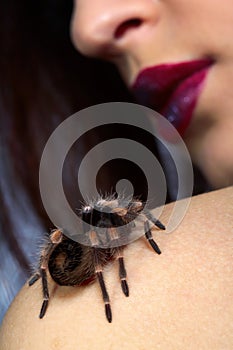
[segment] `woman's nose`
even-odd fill
[[[125,50],[132,40],[136,46],[139,41],[145,39],[146,30],[149,30],[150,26],[155,24],[158,18],[158,12],[156,6],[157,1],[149,0],[75,0],[75,4],[71,28],[72,38],[75,45],[79,51],[85,55],[106,58],[119,55]]]

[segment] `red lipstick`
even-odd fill
[[[145,69],[140,72],[132,86],[132,92],[138,102],[157,111],[167,118],[182,136],[183,135],[191,121],[192,115],[200,94],[207,74],[210,67],[213,63],[213,60],[207,59],[201,59],[192,61],[170,64],[163,64]]]

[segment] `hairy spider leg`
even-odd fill
[[[147,218],[150,221],[156,226],[161,229],[164,230],[167,228],[157,219],[149,212],[144,212],[144,214]]]
[[[100,287],[101,287],[102,295],[104,301],[105,307],[105,311],[106,317],[109,323],[113,322],[112,321],[112,314],[110,302],[109,296],[107,291],[103,276],[102,270],[97,270],[96,268],[96,273]]]
[[[99,257],[101,250],[97,247],[99,243],[97,235],[97,234],[94,230],[89,233],[89,237],[92,245],[92,252],[93,256],[95,273],[97,277],[100,287],[101,288],[102,296],[105,306],[105,314],[108,321],[110,324],[112,321],[112,313],[111,309],[110,300],[105,283],[103,275],[103,267],[101,262],[102,260],[100,255]]]
[[[166,229],[164,225],[148,211],[144,210],[143,213],[143,214],[147,220],[146,220],[144,224],[145,234],[146,239],[147,239],[151,246],[157,254],[161,254],[161,251],[157,244],[153,239],[150,227],[149,222],[150,221],[156,226],[161,229],[164,230]]]
[[[49,294],[47,276],[48,262],[51,254],[57,245],[61,242],[63,238],[63,234],[60,230],[56,230],[51,233],[50,237],[50,241],[48,245],[44,250],[41,255],[40,262],[39,270],[29,281],[29,286],[33,285],[41,276],[42,280],[43,301],[41,309],[39,316],[40,319],[43,318],[46,312],[48,306],[49,300]]]
[[[151,230],[150,227],[149,222],[147,219],[144,224],[145,232],[145,236],[151,246],[157,254],[161,254],[161,251],[157,244],[154,240],[152,236]]]
[[[124,261],[123,253],[123,249],[122,245],[120,241],[121,237],[119,237],[119,230],[116,228],[125,224],[125,223],[122,218],[122,217],[118,215],[114,215],[111,220],[114,227],[109,228],[109,233],[112,241],[115,241],[114,248],[115,254],[119,264],[119,276],[121,283],[121,287],[124,294],[128,297],[129,295],[129,289],[127,281],[127,274]],[[127,215],[127,213],[126,212],[123,216]],[[124,229],[123,227],[123,231],[124,233]],[[126,231],[124,234],[127,233]]]
[[[41,276],[42,275],[38,272],[36,272],[30,279],[28,283],[29,286],[32,286]]]
[[[118,261],[119,265],[119,276],[121,283],[121,287],[124,294],[128,297],[129,295],[129,289],[127,281],[127,274],[124,261],[123,252],[123,248],[120,244],[118,233],[117,229],[113,227],[111,228],[109,228],[109,233],[112,241],[115,241],[116,246],[113,247],[114,255]]]
[[[46,312],[48,306],[49,298],[48,284],[47,279],[47,272],[46,274],[47,267],[43,266],[42,265],[41,270],[42,283],[43,295],[43,301],[39,317],[40,319],[43,318]]]
[[[129,289],[127,281],[127,273],[125,267],[123,254],[123,250],[122,249],[118,249],[118,254],[119,254],[117,258],[119,263],[119,278],[120,276],[122,290],[126,297],[127,296],[128,298],[129,294]]]

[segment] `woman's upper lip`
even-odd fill
[[[213,60],[208,58],[195,60],[168,64],[167,63],[154,66],[143,69],[138,75],[135,80],[132,86],[132,91],[134,95],[138,102],[144,105],[152,108],[160,112],[163,109],[172,93],[174,92],[180,83],[195,73],[208,67],[213,64]]]

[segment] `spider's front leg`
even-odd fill
[[[38,271],[34,274],[28,282],[29,286],[33,285],[41,276],[42,279],[43,302],[40,313],[39,318],[43,318],[47,309],[49,300],[48,282],[47,279],[48,262],[51,254],[57,245],[62,242],[63,236],[62,231],[58,229],[58,230],[53,231],[50,236],[50,240],[48,244],[44,249],[41,254],[39,267]]]
[[[150,212],[146,212],[145,215],[149,221],[150,221],[156,226],[162,230],[165,230],[166,228],[160,221],[153,216]]]
[[[161,251],[157,244],[154,240],[151,231],[149,221],[151,221],[154,225],[163,230],[165,230],[166,229],[164,225],[149,212],[144,213],[144,214],[146,218],[144,225],[145,233],[146,238],[151,246],[157,254],[161,254]]]

